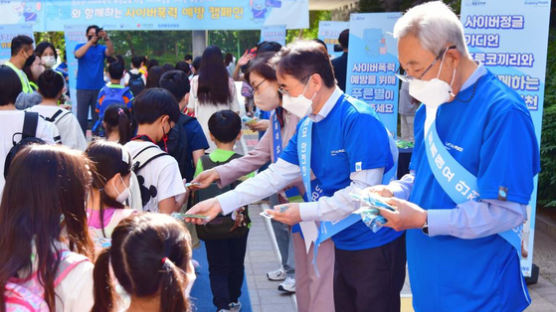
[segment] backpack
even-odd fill
[[[128,86],[131,91],[135,96],[145,89],[145,84],[142,77],[142,74],[140,73],[137,74],[129,73],[130,79],[129,77]]]
[[[38,124],[39,116],[38,112],[31,112],[25,111],[24,119],[23,128],[21,133],[13,133],[12,139],[13,145],[6,156],[5,160],[4,169],[4,177],[6,178],[8,174],[9,167],[13,159],[20,150],[27,146],[31,144],[46,144],[46,142],[41,139],[36,137],[36,132]],[[16,135],[21,135],[21,140],[17,142],[15,140]]]
[[[250,220],[246,206],[237,210],[236,220],[232,220],[232,214],[224,215],[220,214],[211,221],[203,225],[196,225],[196,230],[198,238],[203,240],[224,239],[229,239],[238,238],[246,235],[249,229]],[[195,200],[198,202],[211,198],[233,189],[241,183],[236,181],[220,189],[216,183],[212,183],[209,187],[197,191]],[[213,162],[208,155],[203,155],[200,159],[204,170],[207,170],[241,157],[241,155],[234,153],[227,161],[221,162]]]
[[[145,179],[140,173],[142,169],[155,159],[164,156],[168,154],[155,145],[149,145],[141,150],[136,154],[132,157],[133,161],[132,170],[136,174],[140,189],[141,195],[142,205],[143,207],[153,198],[157,196],[157,191],[156,186],[152,185],[149,186],[145,185]]]
[[[124,106],[129,108],[129,101],[132,100],[123,96],[129,89],[129,87],[118,88],[114,88],[105,86],[102,91],[104,93],[103,96],[98,99],[95,110],[98,114],[98,119],[91,130],[95,133],[100,125],[101,125],[106,109],[112,105],[119,105]]]
[[[5,299],[6,311],[9,312],[49,312],[48,306],[44,298],[44,287],[39,283],[38,276],[35,272],[29,279],[25,280],[16,279],[16,278],[11,279],[6,283],[3,295]],[[60,253],[61,261],[54,282],[54,287],[58,286],[76,266],[88,260],[85,256],[65,250]]]
[[[184,114],[181,114],[179,119],[175,126],[172,128],[168,134],[168,139],[166,143],[167,153],[171,156],[175,158],[178,163],[181,175],[184,178],[188,181],[192,180],[193,176],[192,177],[193,172],[187,173],[187,167],[193,168],[193,164],[191,161],[192,157],[190,157],[190,163],[186,163],[188,148],[188,143],[187,132],[184,125],[195,119],[191,117]],[[164,143],[159,141],[158,146],[162,149],[164,149]]]

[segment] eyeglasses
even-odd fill
[[[313,73],[312,73],[305,76],[301,79],[298,81],[302,82],[303,85],[306,85],[311,75],[315,74]],[[278,91],[280,94],[285,95],[289,95],[289,92],[283,88],[285,87],[283,86],[279,86]]]
[[[414,77],[407,75],[407,71],[403,74],[401,73],[402,67],[400,66],[398,70],[398,73],[394,74],[402,81],[403,81],[407,82],[413,79],[418,79],[418,80],[422,79],[431,68],[442,58],[445,53],[446,52],[451,49],[455,49],[456,47],[457,46],[453,45],[446,48],[442,49],[430,65],[428,65],[419,77]]]
[[[256,85],[254,86],[253,87],[254,92],[257,92],[259,87],[260,86],[267,80],[265,79],[264,79]]]

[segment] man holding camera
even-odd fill
[[[93,124],[98,117],[95,111],[95,106],[99,91],[104,85],[103,73],[105,57],[112,55],[114,52],[113,44],[105,31],[94,24],[87,27],[86,34],[88,41],[77,45],[74,51],[74,55],[78,60],[78,67],[76,88],[77,90],[77,118],[84,133],[87,129],[88,110],[90,109],[93,117]],[[105,41],[105,45],[98,44],[101,39]]]

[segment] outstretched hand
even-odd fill
[[[288,203],[290,204],[285,204],[274,206],[273,210],[267,209],[266,212],[272,216],[274,220],[282,223],[290,225],[294,225],[302,221],[300,216],[299,203]]]
[[[217,171],[213,169],[208,169],[210,170],[205,170],[192,180],[192,184],[189,188],[194,191],[200,189],[204,189],[208,187],[215,181],[220,179],[220,177]]]
[[[384,208],[379,208],[380,214],[382,216],[387,220],[387,223],[383,225],[389,227],[397,231],[400,231],[408,229],[418,229],[423,227],[427,220],[427,212],[417,205],[408,201],[392,197],[385,199],[386,203],[395,209],[395,212]]]
[[[201,202],[197,204],[187,211],[186,214],[190,214],[206,216],[206,219],[196,218],[185,218],[184,221],[190,223],[201,225],[209,222],[215,218],[222,210],[220,204],[216,198],[212,198]]]

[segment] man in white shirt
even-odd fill
[[[157,146],[155,142],[166,141],[169,131],[179,119],[178,105],[173,95],[163,88],[152,88],[143,92],[136,99],[133,106],[135,118],[138,124],[138,135],[124,146],[132,155],[134,166],[134,170],[138,177],[141,188],[144,211],[158,212],[170,214],[179,211],[186,198],[186,192],[177,161]]]
[[[14,104],[17,97],[22,91],[22,86],[17,74],[9,66],[2,65],[0,68],[0,95],[0,183],[0,193],[2,192],[5,183],[4,172],[5,160],[10,150],[21,138],[23,127],[25,112],[17,110]],[[51,144],[55,144],[55,137],[58,137],[57,131],[55,127],[41,118],[38,118],[35,135],[37,138],[41,139],[47,143]]]

